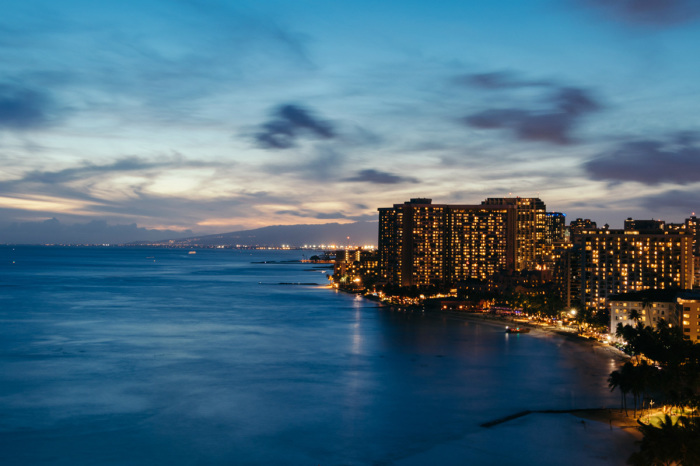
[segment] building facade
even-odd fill
[[[692,293],[679,293],[677,300],[680,310],[680,315],[681,329],[685,338],[695,343],[700,343],[700,293],[696,292]]]
[[[678,292],[671,290],[646,290],[644,291],[611,295],[608,300],[610,308],[610,332],[615,333],[618,325],[627,326],[625,325],[635,326],[640,323],[650,327],[656,328],[661,321],[677,327],[679,323],[677,308],[677,298]]]
[[[345,288],[363,288],[377,282],[379,268],[378,265],[378,251],[369,249],[357,248],[336,251],[334,266],[333,278],[336,284]]]
[[[546,214],[546,204],[538,198],[516,198],[488,198],[481,203],[485,205],[510,206],[516,210],[516,270],[534,270],[540,268],[544,264],[547,247],[548,229]]]
[[[572,235],[573,247],[570,252],[571,279],[577,280],[578,284],[570,288],[580,293],[578,297],[571,296],[572,305],[577,301],[586,308],[595,311],[605,309],[610,295],[650,289],[692,289],[694,281],[693,237],[682,232],[655,230],[645,232],[637,230],[613,230],[604,228],[592,230],[579,230]]]
[[[392,208],[379,208],[379,259],[380,279],[401,286],[418,286],[451,284],[466,279],[486,279],[499,271],[512,270],[515,264],[515,230],[516,212],[512,206],[502,205],[455,205],[433,204],[431,199],[417,198],[401,204],[395,204]]]

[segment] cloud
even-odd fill
[[[525,80],[518,77],[515,73],[503,71],[496,71],[498,72],[479,73],[467,75],[457,79],[457,82],[485,89],[508,89],[528,87],[545,87],[553,85],[550,81]]]
[[[84,162],[59,170],[31,170],[12,179],[0,181],[0,223],[15,222],[31,219],[52,217],[58,214],[70,221],[81,221],[90,216],[100,218],[110,222],[123,222],[127,219],[151,226],[168,225],[182,227],[190,227],[207,218],[243,218],[255,211],[255,203],[278,203],[284,199],[257,192],[250,193],[237,188],[206,190],[209,181],[219,182],[221,178],[229,175],[229,163],[204,160],[200,161],[187,159],[178,154],[153,158],[124,157],[102,164]],[[165,194],[156,188],[165,179],[165,185],[180,178],[197,183],[204,192],[193,190],[185,193],[175,188],[174,193]],[[188,169],[202,168],[194,178]]]
[[[197,233],[212,232],[226,228],[245,228],[262,223],[258,220],[270,214],[266,205],[287,205],[290,210],[302,202],[291,193],[277,195],[264,192],[251,192],[240,189],[217,197],[193,197],[189,195],[168,195],[146,192],[139,188],[130,189],[127,196],[108,197],[102,194],[98,197],[58,185],[37,185],[32,195],[20,194],[0,195],[0,229],[10,224],[60,215],[61,221],[84,222],[90,218],[98,218],[113,224],[137,222],[150,228],[179,229],[197,227]],[[56,191],[64,193],[61,197],[56,196]],[[131,241],[133,237],[124,240]]]
[[[366,169],[358,172],[355,176],[343,179],[343,181],[360,182],[364,182],[378,184],[387,184],[410,183],[418,183],[419,181],[415,178],[396,175],[393,174],[372,169]]]
[[[11,84],[0,84],[0,129],[4,128],[13,129],[29,129],[44,126],[49,123],[53,106],[50,97],[43,92]]]
[[[358,221],[372,221],[376,220],[376,214],[352,215],[348,215],[338,211],[334,212],[320,212],[307,209],[289,209],[287,210],[281,210],[274,213],[280,215],[290,215],[303,218],[310,218],[324,220],[336,220],[340,219]]]
[[[613,19],[626,23],[662,27],[667,27],[696,19],[700,14],[700,6],[696,0],[580,0],[585,5],[597,9]]]
[[[469,126],[481,129],[504,129],[510,131],[518,140],[529,141],[539,141],[562,145],[572,144],[575,140],[571,134],[582,117],[602,108],[601,104],[586,90],[572,87],[561,87],[543,82],[536,83],[537,86],[543,86],[551,90],[545,98],[545,110],[536,110],[521,108],[487,109],[465,117],[463,121]],[[492,83],[486,89],[499,89],[516,86],[503,84],[504,78],[490,78],[485,81]],[[535,85],[530,83],[517,86],[528,86]]]
[[[700,182],[700,147],[691,133],[684,133],[675,136],[666,141],[649,139],[625,142],[614,149],[601,154],[585,163],[584,168],[592,178],[622,182],[627,181],[637,182],[652,185],[668,182],[680,184],[686,184]]]
[[[696,190],[684,191],[675,189],[654,195],[645,197],[641,199],[641,205],[647,209],[658,212],[662,212],[666,214],[671,213],[680,213],[686,216],[693,214],[700,214],[700,193]]]
[[[289,215],[306,218],[323,219],[344,219],[349,218],[341,212],[318,212],[307,209],[297,209],[293,210],[281,210],[274,213],[281,215]]]
[[[141,157],[131,156],[118,159],[111,163],[101,165],[85,162],[79,166],[56,171],[46,171],[34,170],[26,173],[20,181],[29,182],[35,182],[47,184],[58,184],[98,176],[102,174],[113,174],[136,171],[147,171],[156,169],[171,168],[169,169],[189,167],[219,166],[221,164],[201,161],[187,161],[183,157],[179,156],[152,161]]]
[[[288,179],[295,178],[303,180],[331,182],[338,179],[338,175],[344,173],[344,166],[348,158],[346,154],[338,152],[334,148],[327,145],[318,145],[307,151],[301,151],[295,155],[295,159],[286,158],[283,162],[276,161],[273,163],[264,164],[260,168],[263,173],[277,176],[282,175],[284,179]]]
[[[283,77],[289,80],[314,68],[305,49],[305,38],[286,29],[268,16],[255,14],[243,8],[218,2],[177,1],[173,2],[156,1],[139,3],[139,20],[135,21],[128,5],[64,2],[58,7],[47,1],[43,8],[19,3],[8,9],[0,20],[0,57],[4,74],[12,74],[16,81],[32,89],[49,89],[59,102],[70,102],[71,114],[97,121],[102,118],[167,122],[220,121],[224,116],[226,96],[241,89],[249,90]]]
[[[331,139],[337,136],[331,123],[315,118],[310,111],[303,107],[293,104],[285,104],[277,107],[273,112],[274,118],[261,125],[261,131],[256,134],[255,139],[260,147],[275,149],[287,149],[296,146],[297,141],[300,137],[307,136],[323,139]]]

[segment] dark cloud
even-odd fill
[[[503,71],[472,74],[458,78],[456,82],[487,89],[512,89],[514,88],[552,86],[551,82],[547,81],[527,80],[519,78],[515,73]]]
[[[376,214],[364,215],[347,215],[341,212],[319,212],[307,209],[289,209],[287,210],[281,210],[274,213],[280,215],[290,215],[303,218],[310,218],[322,220],[334,220],[341,219],[357,221],[372,221],[376,220]]]
[[[658,194],[641,198],[641,206],[649,210],[666,214],[672,213],[681,214],[686,217],[692,214],[700,215],[700,194],[695,190],[689,191],[671,190]]]
[[[597,179],[616,181],[630,181],[653,185],[665,182],[684,184],[700,182],[700,147],[692,134],[685,133],[674,137],[667,141],[646,139],[622,143],[616,148],[584,163],[584,168],[592,178]]]
[[[410,183],[419,183],[416,178],[400,176],[372,169],[366,169],[358,172],[355,176],[343,179],[343,181],[364,182],[378,184],[387,184]]]
[[[46,171],[34,170],[25,174],[22,181],[43,183],[48,184],[54,184],[63,183],[86,178],[104,173],[109,173],[130,171],[145,170],[164,166],[163,163],[150,162],[138,157],[128,157],[116,161],[110,164],[99,165],[87,163],[81,166],[68,168],[62,170],[52,171]]]
[[[580,0],[584,5],[598,9],[613,19],[633,24],[663,27],[674,25],[696,19],[700,16],[700,5],[697,0]]]
[[[292,205],[299,201],[288,196],[274,195],[263,192],[238,192],[214,198],[195,198],[162,194],[155,194],[136,188],[128,199],[121,199],[116,201],[102,200],[100,205],[85,208],[91,210],[97,216],[108,218],[124,218],[128,216],[138,218],[148,218],[151,223],[158,219],[158,223],[185,225],[195,225],[204,218],[211,217],[219,218],[264,215],[256,209],[258,205],[270,203]]]
[[[602,107],[588,92],[581,89],[570,87],[562,87],[553,97],[553,101],[556,107],[564,114],[572,116],[577,116],[598,110]]]
[[[287,149],[295,146],[298,138],[305,136],[309,136],[322,139],[331,139],[337,136],[333,127],[329,122],[315,118],[310,111],[300,106],[292,104],[284,104],[275,109],[273,119],[261,125],[261,131],[254,136],[257,142],[261,147],[275,149]]]
[[[0,129],[4,128],[15,129],[27,129],[39,127],[46,125],[50,119],[50,114],[53,106],[49,96],[39,91],[10,84],[0,84]]]
[[[319,145],[306,153],[300,154],[292,160],[288,159],[282,162],[276,162],[262,166],[262,170],[266,173],[274,175],[282,175],[287,179],[294,177],[304,180],[317,181],[322,180],[327,181],[336,180],[344,171],[343,167],[347,160],[347,156],[335,150],[327,145]]]
[[[36,170],[26,173],[20,181],[41,183],[48,184],[58,184],[98,176],[102,174],[113,174],[121,172],[140,171],[145,171],[166,168],[173,169],[177,168],[190,167],[220,166],[216,163],[199,161],[189,161],[180,156],[178,156],[156,160],[150,160],[139,157],[133,156],[131,157],[125,157],[108,164],[99,165],[86,162],[80,166],[54,171],[44,171]]]
[[[323,219],[327,220],[330,219],[344,219],[349,218],[341,212],[318,212],[306,209],[297,209],[293,210],[282,210],[274,212],[279,215],[289,215],[306,218]]]
[[[476,113],[464,118],[464,122],[469,126],[482,129],[503,129],[510,130],[517,139],[527,141],[540,141],[563,145],[574,143],[572,133],[580,118],[589,113],[599,110],[602,106],[588,92],[582,89],[570,87],[557,87],[548,85],[554,88],[545,99],[546,108],[542,110],[536,110],[520,108],[489,109]]]

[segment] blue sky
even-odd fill
[[[700,60],[700,12],[692,0],[548,0],[473,2],[384,1],[117,1],[27,1],[5,4],[0,27],[0,228],[56,218],[63,224],[98,222],[108,226],[135,224],[140,228],[213,233],[278,224],[345,222],[376,219],[376,208],[428,196],[441,203],[478,203],[487,197],[540,195],[549,209],[619,227],[627,216],[678,221],[690,215],[700,203]]]

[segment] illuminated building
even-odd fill
[[[688,339],[695,343],[700,343],[700,293],[686,292],[688,293],[680,293],[677,300],[680,308],[680,315],[681,327],[684,338]]]
[[[403,204],[395,204],[393,208],[379,208],[379,229],[380,277],[393,284],[402,286],[440,284],[444,281],[445,257],[444,243],[446,227],[445,206],[433,205],[431,199],[415,198]]]
[[[565,241],[566,237],[566,214],[558,212],[546,212],[545,217],[546,234],[545,241],[547,243],[555,243]]]
[[[700,284],[700,227],[697,218],[693,215],[682,223],[677,224],[671,223],[666,225],[666,230],[684,232],[692,237],[693,237],[693,248],[695,267],[694,265],[695,274],[695,278],[694,282],[696,287]]]
[[[513,206],[517,211],[516,226],[516,270],[535,270],[543,265],[547,247],[548,228],[546,214],[546,205],[538,198],[488,198],[481,204],[486,205]]]
[[[654,328],[662,321],[673,326],[678,326],[677,300],[678,290],[646,290],[642,291],[618,294],[609,296],[608,300],[610,308],[610,332],[615,334],[618,324],[636,326],[638,322]],[[636,318],[634,318],[633,310],[636,312]]]
[[[573,234],[581,230],[593,230],[597,228],[597,223],[589,219],[578,218],[572,221],[571,221],[568,227],[570,234]]]
[[[579,293],[578,300],[582,306],[594,311],[606,308],[609,295],[651,289],[691,289],[694,282],[693,237],[682,232],[654,228],[644,228],[647,232],[638,230],[612,230],[607,228],[591,230],[577,230],[572,236],[573,247],[570,251],[571,279],[579,282],[571,288]],[[571,296],[572,305],[577,300],[575,296]],[[628,224],[629,228],[635,224]]]
[[[379,268],[378,265],[378,255],[377,251],[360,248],[352,249],[340,250],[336,252],[333,277],[335,282],[343,288],[364,288],[370,286],[376,282]]]
[[[512,270],[515,264],[515,228],[516,210],[510,205],[448,205],[432,204],[432,200],[419,198],[392,207],[379,209],[379,232],[380,278],[387,282],[401,286],[417,286],[450,284],[467,279],[485,279],[502,270]]]
[[[617,328],[618,324],[635,326],[640,323],[646,326],[657,327],[661,320],[673,327],[680,327],[683,337],[695,343],[700,343],[700,292],[689,291],[659,290],[647,290],[639,292],[633,292],[609,296],[610,312],[610,330],[613,334]],[[632,319],[632,311],[636,311],[636,319]]]
[[[566,215],[558,212],[547,212],[545,215],[545,231],[543,257],[543,263],[546,268],[552,270],[561,254],[563,248],[566,249],[568,237],[566,226]]]
[[[579,247],[568,242],[555,249],[556,260],[553,265],[552,274],[553,280],[557,293],[562,300],[566,309],[577,308],[580,304],[580,271],[579,264],[580,260]]]

